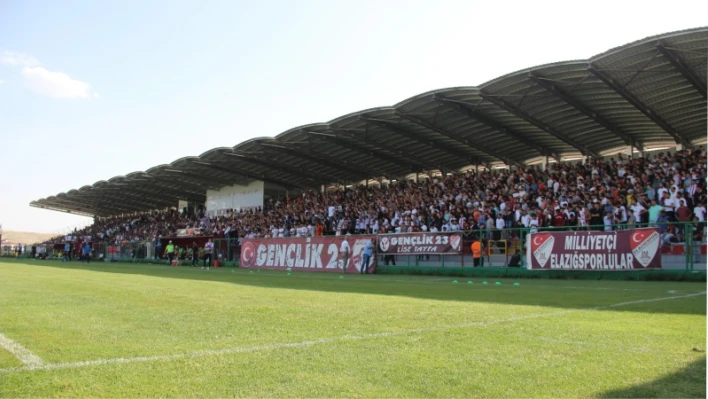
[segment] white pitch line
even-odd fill
[[[574,341],[541,337],[535,339],[535,340],[546,342],[559,344],[574,345],[582,346],[599,347],[615,350],[635,352],[650,353],[665,353],[662,351],[652,350],[647,348],[629,347],[590,342],[582,341]]]
[[[586,311],[607,309],[617,307],[693,297],[707,294],[705,292],[677,296],[647,299],[600,306],[529,315],[497,320],[478,322],[472,322],[446,326],[422,328],[399,331],[377,333],[354,336],[350,335],[297,342],[271,344],[247,347],[228,348],[219,350],[209,350],[183,354],[150,356],[127,358],[117,358],[65,363],[38,365],[28,365],[21,367],[0,369],[0,373],[28,371],[68,369],[114,364],[122,364],[173,360],[211,356],[215,356],[290,348],[304,347],[343,341],[354,341],[385,337],[401,336],[419,333],[444,331],[458,328],[479,327],[555,316]]]
[[[4,335],[5,334],[0,333],[0,347],[2,347],[13,355],[25,365],[25,367],[40,367],[44,365],[44,361],[38,356],[32,352],[16,342]]]

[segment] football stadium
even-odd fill
[[[390,106],[356,111],[324,123],[305,124],[270,137],[259,137],[125,175],[112,177],[30,202],[31,207],[92,217],[94,223],[42,242],[3,245],[0,263],[0,391],[3,397],[706,397],[706,179],[708,28],[696,28],[639,39],[583,60],[563,61],[512,72],[477,86],[444,88],[420,94]]]

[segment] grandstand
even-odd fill
[[[251,139],[230,148],[215,148],[200,155],[181,158],[171,163],[113,178],[31,202],[30,206],[78,214],[101,217],[177,207],[180,200],[193,204],[207,204],[211,190],[258,185],[255,192],[280,194],[333,185],[378,184],[404,178],[412,174],[457,172],[462,168],[521,168],[557,161],[593,158],[620,152],[640,155],[654,148],[682,148],[706,142],[706,52],[708,48],[708,28],[698,28],[650,37],[608,51],[585,60],[560,62],[517,71],[476,87],[462,87],[436,90],[418,95],[392,106],[354,112],[325,123],[317,123],[296,127],[276,136]]]
[[[664,268],[705,268],[705,205],[707,109],[705,71],[708,48],[708,27],[650,37],[609,51],[586,60],[554,63],[511,73],[479,86],[443,89],[421,94],[395,105],[355,112],[326,123],[296,127],[273,138],[253,138],[230,148],[215,148],[199,156],[181,158],[168,165],[161,165],[32,202],[31,206],[98,217],[93,225],[73,232],[76,252],[84,241],[95,243],[95,253],[108,257],[107,245],[119,245],[113,251],[116,258],[157,258],[171,237],[182,247],[193,245],[189,237],[227,239],[217,245],[219,259],[237,263],[243,239],[361,234],[465,231],[463,255],[407,258],[401,263],[420,265],[472,265],[467,249],[474,237],[482,237],[489,248],[487,265],[506,266],[510,256],[523,248],[525,234],[536,229],[576,228],[594,224],[598,230],[623,230],[630,224],[671,226],[661,229]],[[62,236],[45,242],[60,250],[66,238]],[[667,220],[659,219],[659,208],[668,212]]]

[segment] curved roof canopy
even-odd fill
[[[610,50],[589,59],[548,64],[511,73],[477,87],[460,87],[436,90],[418,95],[392,106],[358,111],[327,122],[296,127],[277,136],[251,139],[234,146],[212,149],[197,157],[185,157],[166,165],[160,165],[143,172],[136,172],[32,202],[31,206],[89,215],[104,216],[163,208],[176,205],[178,199],[200,202],[206,201],[206,190],[257,180],[269,181],[286,187],[313,188],[322,184],[350,182],[382,177],[393,178],[427,170],[452,171],[466,166],[499,163],[518,165],[540,157],[596,156],[631,145],[638,149],[675,143],[685,145],[707,138],[706,72],[708,55],[708,28],[703,27],[651,37]]]

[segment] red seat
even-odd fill
[[[680,245],[673,245],[671,248],[671,253],[675,255],[684,255],[685,253],[685,246],[682,244],[678,244]]]
[[[707,246],[708,245],[704,244],[700,246],[700,252],[702,255],[706,255]]]

